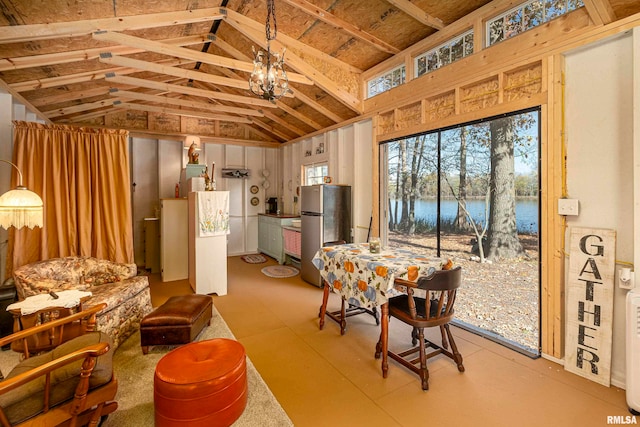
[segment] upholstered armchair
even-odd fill
[[[17,268],[14,272],[15,283],[19,301],[31,296],[45,293],[72,289],[91,292],[92,296],[84,303],[84,307],[105,303],[106,307],[97,314],[97,329],[109,335],[113,342],[113,347],[116,348],[133,333],[138,330],[141,319],[152,310],[148,278],[144,276],[138,276],[136,264],[126,264],[89,257],[65,257],[40,261]]]

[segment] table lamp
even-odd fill
[[[19,168],[14,164],[6,160],[0,159],[0,161],[12,165],[18,172],[18,184],[16,188],[5,193],[0,196],[0,227],[7,229],[12,226],[18,228],[26,227],[30,228],[43,226],[43,201],[39,196],[22,185],[22,174]]]

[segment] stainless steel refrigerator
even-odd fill
[[[301,276],[303,280],[320,287],[322,283],[318,269],[311,262],[314,255],[325,243],[343,240],[348,243],[352,242],[351,235],[351,187],[344,185],[324,185],[301,186]]]

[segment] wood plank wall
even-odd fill
[[[542,142],[541,199],[542,219],[540,232],[543,237],[541,242],[542,330],[542,353],[559,359],[563,357],[564,345],[565,220],[556,211],[557,199],[566,196],[566,176],[564,143],[564,52],[640,26],[640,13],[607,25],[594,23],[585,7],[489,48],[476,47],[474,54],[457,62],[408,82],[394,89],[364,101],[364,116],[374,117],[373,162],[377,166],[379,153],[378,145],[385,141],[531,107],[541,106]],[[407,76],[412,76],[413,57],[470,28],[483,33],[485,20],[513,6],[513,1],[491,2],[492,7],[481,9],[465,18],[464,22],[454,23],[418,45],[397,55],[363,75],[363,89],[367,79],[403,62],[407,69]],[[373,187],[374,214],[378,215],[380,197],[378,180],[374,180]],[[379,234],[379,217],[375,217],[373,232]],[[480,44],[483,37],[475,33],[475,42]]]

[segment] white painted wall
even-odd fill
[[[639,47],[633,48],[631,32],[571,52],[566,55],[566,113],[567,186],[568,197],[579,199],[579,216],[567,216],[566,248],[569,247],[569,231],[571,227],[588,227],[617,230],[616,253],[616,279],[615,284],[612,357],[612,384],[624,387],[625,377],[625,301],[626,291],[618,287],[618,271],[622,264],[634,262],[634,221],[633,108],[634,97],[632,89],[633,77],[632,58],[639,56]],[[569,271],[567,258],[565,271]]]
[[[296,187],[303,184],[302,170],[304,166],[328,162],[328,173],[333,183],[352,186],[352,213],[353,235],[354,242],[366,242],[371,214],[372,200],[372,156],[373,132],[371,119],[360,122],[329,131],[284,147],[281,149],[284,179],[284,186],[282,195],[287,211],[300,214],[300,203],[294,204]],[[320,143],[324,143],[325,152],[321,154],[316,154],[315,150]],[[311,155],[306,154],[311,149]]]

